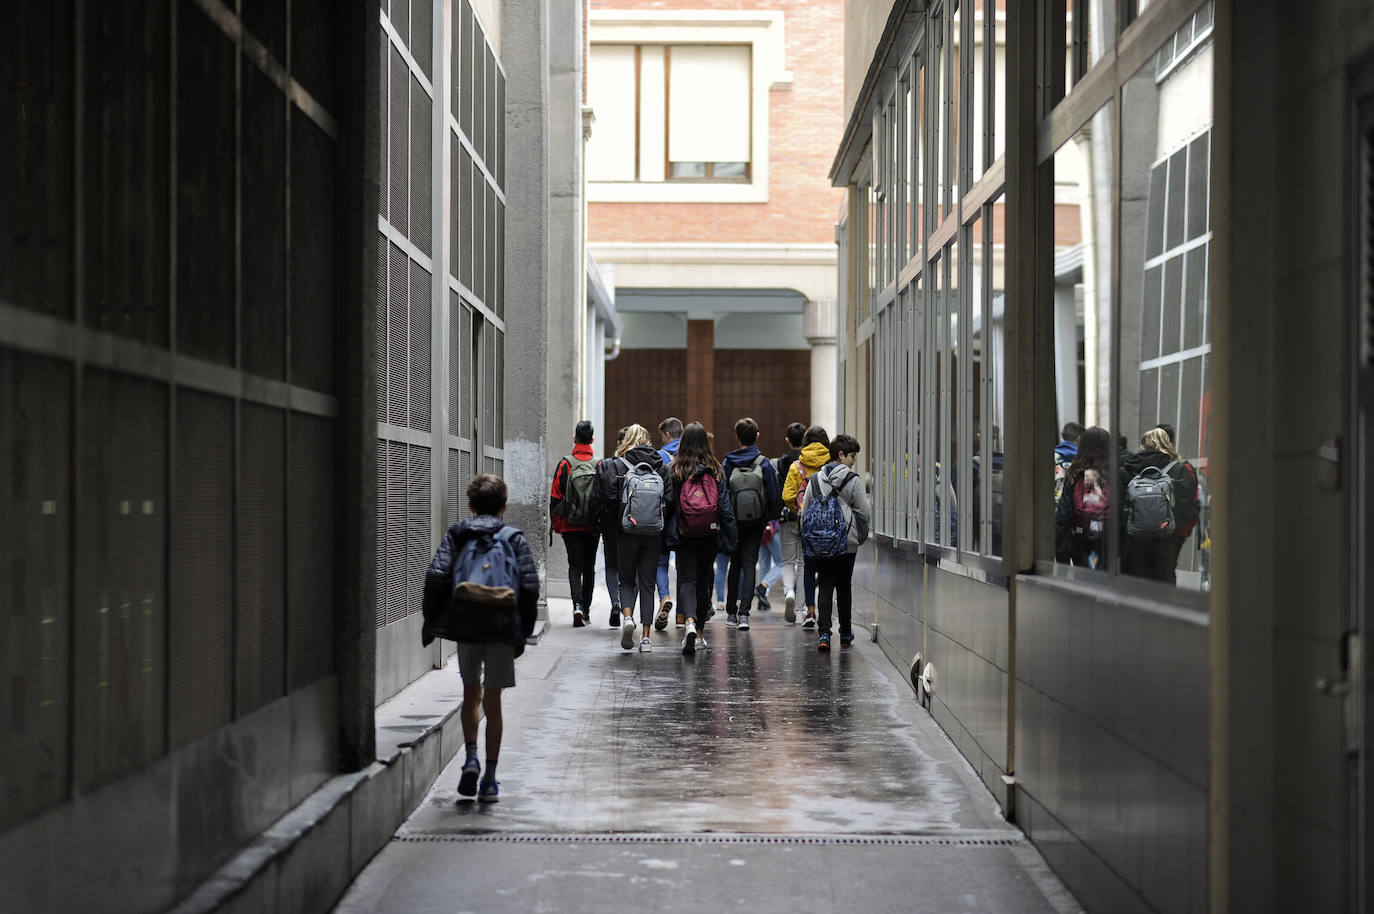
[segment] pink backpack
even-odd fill
[[[679,496],[679,531],[682,536],[697,537],[715,534],[719,529],[718,482],[711,473],[700,473],[687,480],[682,486]]]

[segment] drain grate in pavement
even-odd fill
[[[1011,847],[1026,844],[1024,835],[989,837],[929,835],[814,835],[668,834],[613,833],[593,834],[528,833],[463,833],[459,834],[427,834],[395,835],[392,840],[402,842],[576,844],[722,845],[735,846],[922,846],[975,847]]]

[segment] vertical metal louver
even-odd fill
[[[337,421],[293,412],[289,418],[289,460],[287,493],[288,587],[287,644],[288,688],[295,689],[331,674],[335,669],[335,606],[337,578],[340,572],[336,559],[335,536],[338,508],[336,441]]]
[[[406,443],[389,442],[386,467],[387,481],[387,513],[386,517],[387,545],[385,575],[386,623],[392,623],[406,614],[406,582],[407,560],[406,551],[408,527],[408,488],[409,464]]]
[[[181,389],[177,395],[175,447],[175,511],[172,528],[172,604],[178,609],[169,617],[170,659],[169,708],[170,746],[178,747],[231,721],[233,708],[234,556],[234,404],[228,398]]]
[[[463,333],[462,322],[464,309],[459,296],[456,292],[450,292],[449,297],[448,384],[448,435],[463,436],[461,410],[462,394],[461,358]]]
[[[462,476],[460,451],[451,449],[448,452],[446,506],[446,514],[441,520],[441,528],[446,528],[460,519],[468,478]]]
[[[421,610],[424,577],[432,556],[431,537],[431,477],[431,452],[429,448],[412,445],[408,449],[407,474],[406,478],[407,518],[405,564],[405,603],[403,612],[407,615]]]
[[[276,408],[246,402],[241,408],[239,453],[241,460],[237,534],[237,610],[235,630],[235,715],[241,717],[281,696],[284,688],[286,587],[284,557],[286,544],[285,413]]]
[[[410,239],[421,252],[427,254],[431,251],[432,227],[431,223],[432,153],[431,143],[432,131],[431,113],[433,101],[416,76],[410,78],[410,207],[409,211]]]
[[[380,437],[377,441],[377,463],[379,478],[376,496],[376,623],[379,628],[387,623],[386,572],[389,549],[388,509],[389,497],[387,481],[389,442]]]
[[[409,310],[409,257],[399,248],[393,244],[388,246],[387,371],[384,380],[387,388],[388,410],[388,422],[398,426],[406,426],[409,414],[408,386],[409,374],[408,330]]]
[[[1360,252],[1359,273],[1359,306],[1361,310],[1361,366],[1366,369],[1374,368],[1374,125],[1367,125],[1362,132],[1360,148],[1360,212],[1358,248]]]
[[[410,260],[409,340],[409,428],[428,432],[431,428],[431,398],[432,376],[431,347],[433,314],[431,306],[432,297],[431,274],[416,262]]]
[[[374,330],[375,356],[377,360],[376,409],[377,422],[387,422],[389,417],[388,410],[389,379],[388,292],[389,283],[388,260],[390,245],[385,235],[379,232],[378,236],[376,309],[374,315]]]
[[[411,11],[411,36],[409,46],[416,62],[428,80],[433,81],[433,13],[431,0],[414,0]]]
[[[409,166],[409,130],[410,111],[408,92],[411,80],[405,60],[399,49],[389,46],[391,58],[390,70],[389,179],[389,204],[387,218],[391,225],[404,234],[408,234]]]

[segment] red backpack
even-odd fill
[[[718,482],[711,473],[705,472],[693,476],[683,483],[679,495],[679,531],[682,536],[697,537],[711,535],[719,532],[719,503]]]
[[[1084,534],[1089,541],[1098,542],[1104,540],[1110,515],[1110,503],[1111,489],[1109,484],[1102,480],[1100,473],[1088,471],[1095,474],[1095,479],[1090,480],[1086,474],[1075,483],[1072,494],[1073,505],[1072,514],[1073,526]]]

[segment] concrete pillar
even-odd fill
[[[810,424],[820,424],[833,436],[836,432],[838,386],[838,309],[836,299],[823,300],[808,300],[803,307],[803,324],[804,336],[811,347]]]
[[[687,404],[686,415],[682,417],[684,424],[693,421],[701,422],[709,432],[715,432],[714,423],[714,320],[688,320],[687,373]]]
[[[541,592],[540,619],[547,620],[547,490],[550,361],[550,233],[549,0],[506,0],[502,17],[503,63],[507,70],[506,143],[505,322],[507,327],[504,378],[505,472],[510,494],[506,521],[525,530],[545,585]]]

